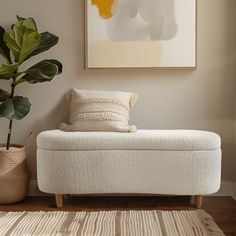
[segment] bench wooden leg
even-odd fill
[[[61,208],[63,205],[63,194],[55,194],[55,196],[56,204],[57,208]]]
[[[202,206],[203,196],[201,195],[196,195],[195,198],[195,202],[196,208],[200,209]]]

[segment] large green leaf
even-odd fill
[[[22,119],[29,113],[31,104],[29,102],[28,98],[20,96],[17,96],[13,98],[9,98],[3,102],[0,106],[0,116],[3,117],[4,117],[10,120],[17,119],[15,120],[20,120]]]
[[[6,59],[7,59],[8,62],[11,63],[10,50],[7,46],[6,43],[5,43],[3,38],[4,38],[5,29],[4,28],[0,26],[0,54]]]
[[[10,33],[6,32],[4,34],[4,40],[9,48],[11,49],[14,55],[15,59],[15,61],[21,64],[23,62],[27,59],[28,59],[30,55],[33,51],[37,49],[42,42],[41,37],[41,35],[36,31],[23,25],[19,22],[13,26],[13,30],[10,31]]]
[[[19,22],[25,20],[26,18],[21,17],[18,15],[16,15],[16,17]]]
[[[4,64],[0,65],[0,79],[4,79],[7,80],[11,78],[12,78],[12,75],[13,77],[15,71],[18,69],[19,65],[18,63],[14,64]]]
[[[0,102],[2,102],[6,100],[6,99],[10,97],[10,94],[6,91],[2,89],[0,89]]]
[[[27,17],[29,18],[24,19],[26,18],[22,18],[21,17],[23,26],[25,26],[27,28],[31,29],[35,31],[37,31],[37,26],[33,18],[31,17]]]
[[[62,72],[62,65],[59,61],[50,59],[52,60],[44,60],[29,68],[28,70],[24,71],[25,75],[15,83],[18,84],[19,84],[25,81],[26,81],[32,84],[36,83],[40,83],[48,81],[51,81],[54,77]]]
[[[62,73],[63,66],[61,62],[57,60],[53,59],[46,59],[48,60],[44,60],[51,63],[57,65],[58,69],[58,71],[57,75]]]
[[[45,32],[40,34],[41,36],[42,43],[40,45],[30,56],[33,56],[48,50],[52,47],[58,43],[59,37],[56,36],[48,32]]]

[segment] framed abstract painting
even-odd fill
[[[85,62],[86,68],[196,68],[196,20],[197,0],[85,0]]]

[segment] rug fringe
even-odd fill
[[[201,222],[205,227],[205,230],[206,228],[208,234],[210,235],[208,236],[225,236],[225,235],[222,230],[218,227],[213,218],[207,213],[203,210],[196,210],[198,217]]]

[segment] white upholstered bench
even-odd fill
[[[216,193],[220,187],[221,175],[221,143],[220,138],[217,134],[205,131],[189,130],[140,130],[135,133],[97,132],[65,132],[58,130],[53,130],[40,133],[37,139],[37,162],[38,184],[41,191],[49,193],[55,194],[58,208],[62,206],[64,194],[148,194],[187,195],[196,195],[196,206],[200,209],[202,200],[202,195]]]

